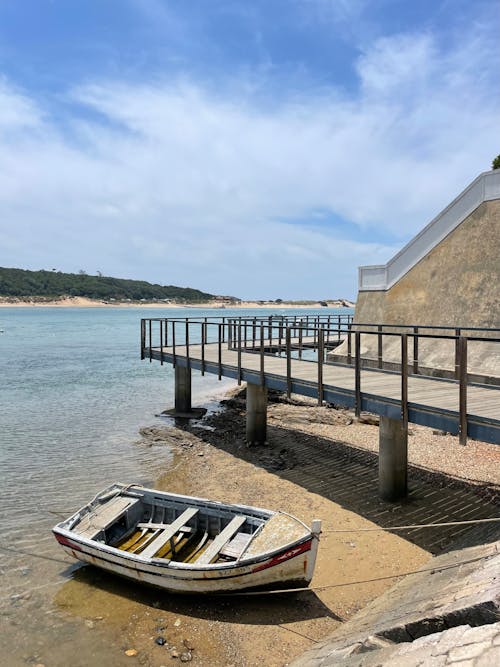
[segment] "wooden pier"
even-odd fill
[[[406,443],[408,423],[420,424],[459,435],[460,443],[465,445],[468,437],[500,445],[500,386],[471,383],[467,371],[467,346],[469,341],[500,342],[499,330],[461,330],[457,336],[456,331],[433,327],[390,327],[379,325],[355,325],[349,316],[334,316],[300,319],[295,316],[274,318],[174,319],[141,320],[141,357],[172,364],[179,368],[176,393],[183,392],[182,386],[190,385],[191,369],[248,383],[251,407],[247,419],[247,438],[253,442],[265,441],[265,413],[268,388],[316,398],[320,404],[324,401],[356,410],[356,415],[365,410],[381,416],[380,457],[386,460],[381,476],[381,492],[384,497],[398,497],[406,493]],[[418,375],[418,360],[415,356],[419,338],[445,339],[455,341],[456,359],[456,380]],[[361,335],[394,336],[400,339],[401,363],[398,371],[363,367],[360,346]],[[326,362],[326,351],[349,338],[349,364]],[[411,359],[408,358],[409,339],[413,341]]]

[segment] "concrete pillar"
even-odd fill
[[[186,367],[181,367],[180,365],[176,365],[175,370],[175,413],[192,413],[191,396],[191,369]]]
[[[267,388],[262,386],[248,383],[246,393],[246,437],[248,445],[255,444],[265,444],[267,437]]]
[[[175,371],[175,407],[164,411],[160,414],[180,420],[181,425],[187,419],[199,419],[207,412],[206,408],[192,408],[191,385],[191,369],[186,367],[182,367],[176,364]]]
[[[407,458],[408,430],[402,420],[381,416],[379,431],[379,494],[384,500],[394,501],[404,498],[407,494]]]

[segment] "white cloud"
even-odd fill
[[[314,92],[277,103],[274,109],[257,104],[246,81],[222,94],[186,80],[148,82],[140,85],[114,81],[97,82],[77,87],[69,94],[80,115],[72,117],[70,138],[42,113],[35,101],[4,84],[0,86],[0,127],[15,127],[16,133],[3,133],[0,146],[0,237],[3,241],[1,265],[56,266],[66,270],[83,268],[167,283],[187,284],[217,292],[259,297],[324,297],[356,294],[356,265],[386,261],[398,245],[424,225],[480,171],[487,168],[495,150],[498,104],[492,84],[492,47],[485,28],[472,26],[455,50],[443,52],[431,34],[387,37],[368,47],[358,61],[359,93],[346,99],[337,90]],[[317,223],[318,208],[353,222],[352,234]],[[312,221],[286,225],[285,219]],[[377,239],[401,238],[389,245]]]
[[[13,89],[4,78],[0,77],[0,132],[3,136],[4,141],[8,138],[7,134],[28,128],[33,129],[39,128],[42,123],[42,115],[36,104],[27,96]]]

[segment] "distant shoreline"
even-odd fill
[[[347,300],[329,300],[322,302],[329,304],[323,307],[320,301],[307,304],[303,303],[295,303],[291,301],[275,302],[243,301],[235,303],[214,300],[206,302],[184,304],[180,303],[150,302],[133,302],[112,302],[81,297],[65,297],[60,299],[46,300],[42,298],[15,300],[10,297],[0,297],[0,307],[71,307],[122,308],[127,307],[169,309],[187,308],[216,309],[226,308],[231,309],[288,309],[345,308],[354,308],[356,304]]]

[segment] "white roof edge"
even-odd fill
[[[357,288],[361,291],[387,290],[399,280],[433,248],[455,229],[459,224],[483,202],[500,198],[500,169],[483,172],[479,175],[448,205],[434,218],[394,256],[384,265],[371,265],[358,267],[359,284]],[[485,186],[487,179],[492,181],[487,193]]]

